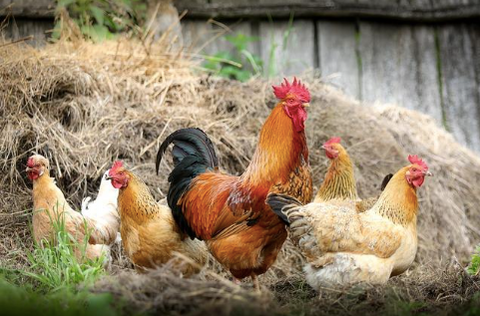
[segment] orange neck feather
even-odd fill
[[[243,178],[250,183],[262,184],[266,182],[270,185],[275,183],[280,180],[287,181],[290,174],[302,161],[308,162],[308,150],[304,131],[299,132],[295,131],[292,119],[286,114],[281,101],[273,110],[265,122],[260,132],[259,142],[250,164],[243,175]]]
[[[416,192],[416,188],[408,183],[405,176],[410,166],[407,166],[399,170],[390,181],[384,191],[383,191],[374,207],[380,215],[387,217],[395,223],[405,225],[407,225],[417,218],[416,217],[418,210],[418,201]]]
[[[335,159],[331,160],[329,168],[324,180],[315,198],[324,201],[335,199],[347,199],[354,200],[358,199],[358,195],[357,191],[352,161],[343,146],[339,151],[339,156]]]

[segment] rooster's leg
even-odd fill
[[[252,273],[251,277],[254,285],[255,290],[258,292],[260,292],[260,286],[257,275],[256,275]]]

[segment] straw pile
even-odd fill
[[[31,210],[30,184],[24,172],[26,158],[35,151],[49,157],[58,184],[72,203],[78,207],[83,196],[95,195],[102,173],[117,159],[121,159],[146,181],[160,200],[167,189],[168,164],[162,162],[159,177],[154,174],[154,158],[160,142],[170,133],[179,128],[196,126],[205,130],[216,146],[222,169],[234,174],[240,174],[248,164],[256,144],[259,131],[275,102],[271,89],[272,82],[256,79],[243,83],[219,79],[200,73],[194,62],[180,53],[173,54],[158,46],[147,46],[130,41],[119,40],[96,45],[80,41],[56,43],[39,50],[20,45],[0,46],[0,154],[0,264],[23,265],[24,249],[32,244],[28,226]],[[306,74],[302,77],[312,94],[307,130],[314,184],[318,187],[324,176],[328,162],[320,148],[321,144],[332,136],[340,136],[355,163],[359,191],[362,197],[376,195],[384,175],[395,171],[407,164],[407,154],[417,154],[427,161],[435,177],[429,178],[420,190],[419,235],[419,250],[416,260],[418,266],[425,264],[440,269],[455,256],[461,261],[467,259],[480,237],[480,212],[480,185],[480,158],[459,144],[427,116],[395,106],[367,106],[346,97],[340,92],[325,84],[313,74]],[[219,292],[228,294],[233,300],[248,301],[265,307],[271,298],[248,299],[249,291],[218,280],[229,276],[217,266],[190,280],[167,276],[159,269],[154,277],[134,276],[123,261],[117,264],[124,291],[112,285],[111,291],[118,293],[133,292],[140,281],[140,288],[172,284],[170,297],[191,291],[181,302],[191,301],[195,289],[200,289],[199,298],[212,301]],[[273,291],[273,298],[280,301],[304,288],[301,271],[302,257],[288,242],[275,266],[260,281]],[[409,286],[434,275],[442,278],[442,270],[435,270],[425,277],[403,276],[392,282]],[[153,306],[158,310],[170,310],[163,298],[142,306],[147,309]],[[316,295],[309,288],[299,293],[306,299]],[[368,295],[385,295],[374,289]],[[215,295],[205,290],[217,287]],[[426,291],[418,289],[420,298]],[[449,278],[463,271],[458,269]]]

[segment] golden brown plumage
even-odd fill
[[[260,133],[259,142],[250,164],[241,176],[231,176],[218,171],[216,156],[211,142],[203,132],[195,129],[179,130],[168,137],[161,146],[157,159],[157,168],[163,154],[170,143],[174,142],[173,152],[175,167],[169,178],[171,184],[168,198],[169,204],[180,227],[191,236],[205,240],[213,256],[237,278],[252,277],[265,273],[274,262],[281,247],[287,236],[285,226],[264,202],[269,191],[290,194],[305,202],[310,202],[312,195],[312,183],[308,161],[308,153],[304,130],[304,122],[306,118],[305,103],[309,101],[310,97],[305,87],[295,80],[292,86],[288,83],[276,88],[275,92],[280,101],[265,122]]]
[[[390,277],[404,272],[414,260],[417,248],[417,237],[416,224],[418,205],[416,189],[422,185],[424,176],[429,174],[427,165],[417,157],[409,157],[411,165],[404,167],[393,176],[378,200],[372,208],[362,213],[358,213],[352,200],[339,203],[315,202],[303,206],[297,201],[288,196],[270,195],[267,201],[279,216],[290,223],[291,238],[300,248],[307,259],[308,263],[305,269],[308,282],[316,289],[326,286],[344,285],[358,282],[385,283]]]
[[[197,272],[205,263],[207,259],[207,250],[205,245],[202,241],[190,239],[179,230],[173,218],[171,211],[168,206],[156,202],[145,183],[133,173],[125,169],[120,162],[116,162],[109,173],[114,187],[119,188],[118,207],[121,223],[121,232],[122,242],[126,253],[141,272],[145,268],[154,268],[173,260],[173,265],[186,275],[190,275]]]
[[[33,183],[33,190],[32,194],[34,203],[32,220],[33,232],[33,236],[38,243],[42,245],[42,240],[55,241],[55,236],[54,225],[64,222],[65,228],[68,233],[75,238],[79,244],[83,244],[87,229],[90,235],[89,242],[86,247],[84,256],[79,248],[75,248],[75,253],[78,260],[89,259],[95,259],[99,257],[103,254],[109,260],[109,249],[107,245],[113,243],[116,237],[116,233],[111,235],[101,230],[96,229],[97,224],[96,221],[83,217],[80,213],[73,210],[66,200],[63,193],[56,185],[54,179],[50,177],[49,170],[49,163],[47,159],[40,155],[33,155],[28,159],[26,172]]]
[[[354,174],[353,164],[346,150],[340,143],[340,138],[334,136],[321,147],[326,150],[326,155],[330,160],[330,164],[324,180],[315,198],[314,202],[324,202],[337,199],[342,200],[348,200],[355,201],[359,200],[356,185]]]
[[[334,137],[323,144],[322,148],[326,150],[326,155],[330,160],[330,164],[324,180],[314,200],[316,202],[332,202],[333,200],[346,201],[355,201],[357,212],[362,212],[367,210],[373,206],[378,199],[379,195],[361,200],[358,195],[354,173],[353,163],[347,151],[340,143],[341,139],[338,137]],[[385,177],[381,186],[381,190],[382,192],[392,175],[389,175]]]

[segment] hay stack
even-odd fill
[[[154,157],[159,144],[168,133],[183,127],[198,126],[208,133],[217,147],[222,168],[234,174],[240,174],[247,165],[255,147],[260,128],[275,103],[269,82],[258,79],[243,83],[221,80],[197,72],[195,63],[181,55],[163,51],[161,45],[147,48],[140,44],[121,40],[97,45],[82,42],[60,43],[38,50],[24,46],[0,47],[0,126],[1,130],[0,149],[0,258],[20,247],[16,237],[31,238],[26,223],[32,203],[24,170],[26,158],[35,151],[48,156],[59,185],[74,204],[78,205],[85,194],[94,194],[101,175],[114,159],[121,159],[145,180],[160,199],[166,191],[169,165],[162,163],[159,177],[154,174]],[[376,195],[383,175],[397,170],[407,163],[407,154],[418,154],[428,162],[435,177],[427,180],[420,192],[419,236],[420,240],[417,262],[439,263],[453,255],[466,258],[480,238],[480,216],[478,212],[480,194],[480,158],[459,144],[425,115],[393,106],[374,108],[349,99],[314,76],[306,74],[303,78],[312,93],[312,105],[310,109],[307,130],[315,186],[320,185],[328,163],[319,145],[331,136],[341,136],[355,163],[360,196]],[[298,253],[288,248],[283,254],[292,269],[291,260],[298,263]],[[281,261],[269,276],[273,278],[284,275]]]

